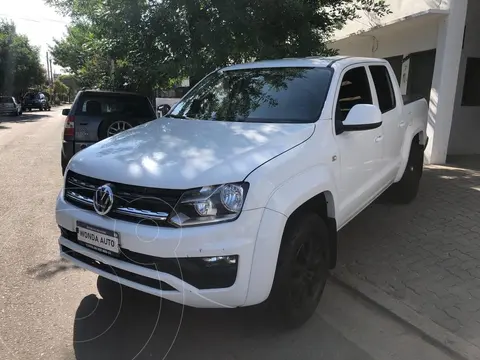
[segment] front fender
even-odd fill
[[[275,188],[268,199],[257,236],[250,277],[248,293],[245,306],[256,304],[266,300],[270,293],[274,279],[280,247],[284,230],[290,215],[298,208],[307,201],[318,194],[326,192],[328,204],[331,208],[328,215],[334,217],[334,205],[333,198],[336,192],[332,179],[326,166],[318,165],[295,175]]]
[[[270,197],[267,204],[267,208],[283,214],[288,217],[303,204],[315,196],[321,193],[326,193],[329,201],[328,216],[334,218],[336,212],[334,199],[336,198],[337,192],[334,179],[326,165],[318,165],[308,169],[303,172],[296,175],[277,187]]]

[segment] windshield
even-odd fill
[[[226,121],[259,122],[306,123],[318,121],[328,90],[332,74],[331,69],[323,68],[311,68],[285,67],[283,68],[262,68],[239,70],[218,71],[210,75],[200,83],[184,98],[177,105],[167,117],[207,120]]]

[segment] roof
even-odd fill
[[[381,25],[372,27],[368,29],[355,32],[339,38],[333,39],[330,43],[334,43],[359,36],[373,36],[377,35],[381,32],[387,31],[400,32],[406,27],[410,27],[420,25],[425,25],[432,21],[438,21],[438,19],[443,18],[449,14],[449,10],[443,9],[429,9],[427,10],[421,11],[407,16],[396,19]]]
[[[362,62],[386,62],[382,59],[368,58],[357,57],[337,56],[331,57],[317,57],[295,58],[289,58],[273,60],[268,60],[235,65],[221,69],[227,71],[247,69],[291,67],[328,67],[337,63],[347,66],[351,64]]]
[[[134,92],[120,91],[101,90],[93,89],[82,89],[81,91],[84,93],[91,93],[103,95],[125,95],[142,96],[143,98],[143,95]]]

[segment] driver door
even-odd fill
[[[339,195],[339,227],[343,226],[368,205],[377,195],[383,158],[383,125],[373,130],[355,131],[341,131],[341,125],[345,120],[354,106],[360,104],[374,104],[371,88],[373,83],[370,75],[364,66],[356,66],[345,69],[338,89],[335,113],[336,140],[339,151],[339,160],[341,165],[340,182],[338,187]]]

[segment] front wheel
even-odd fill
[[[289,221],[283,236],[273,286],[267,302],[275,312],[276,317],[282,320],[283,324],[290,328],[296,328],[304,324],[314,313],[318,305],[326,284],[329,274],[328,230],[323,218],[315,213],[302,213]]]

